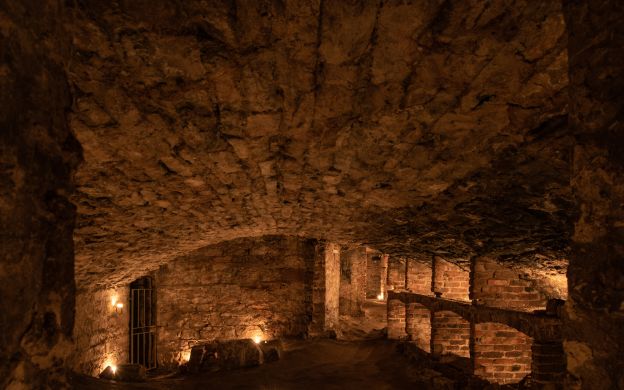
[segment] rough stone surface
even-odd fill
[[[157,294],[157,316],[160,327],[159,331],[158,360],[162,365],[177,364],[194,345],[219,340],[260,337],[264,340],[284,336],[306,336],[312,312],[311,308],[312,282],[309,272],[315,259],[315,241],[291,237],[268,236],[256,239],[241,239],[203,248],[164,267],[156,273],[155,283]]]
[[[114,365],[118,366],[128,361],[129,341],[129,313],[128,296],[129,288],[127,286],[119,288],[96,291],[82,291],[76,297],[76,312],[74,332],[74,353],[71,360],[71,366],[74,371],[94,376],[103,371],[107,366]],[[125,304],[123,309],[116,309],[112,302]]]
[[[65,71],[71,41],[64,25],[67,16],[60,1],[49,0],[43,1],[0,1],[0,389],[66,388],[67,358],[71,352],[71,335],[74,319],[74,248],[72,240],[75,218],[75,207],[67,200],[72,188],[71,176],[80,159],[80,148],[67,125],[66,113],[71,107],[70,89]]]
[[[570,77],[570,126],[578,142],[574,150],[574,167],[572,183],[579,205],[580,215],[574,230],[573,251],[568,272],[569,286],[569,298],[565,306],[566,320],[564,347],[567,355],[567,366],[571,376],[567,388],[624,388],[624,361],[621,352],[624,348],[624,251],[624,209],[622,205],[624,201],[624,120],[624,77],[624,25],[620,22],[624,11],[624,4],[618,0],[582,1],[564,1],[564,8],[569,31]]]
[[[77,174],[79,221],[75,236],[77,281],[93,286],[128,281],[186,252],[227,239],[268,234],[294,234],[345,243],[365,243],[390,255],[428,253],[463,259],[476,253],[529,263],[566,259],[571,226],[571,197],[568,182],[571,138],[566,135],[567,65],[565,25],[559,2],[510,1],[410,2],[353,1],[231,2],[120,1],[110,4],[89,0],[75,2],[72,29],[75,48],[69,75],[76,90],[70,125],[85,150],[85,163]]]

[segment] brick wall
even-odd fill
[[[377,295],[381,293],[382,265],[382,257],[381,253],[367,251],[366,254],[367,269],[366,276],[367,281],[366,286],[366,298],[371,299],[375,299]]]
[[[421,259],[407,259],[407,289],[415,293],[426,295],[432,295],[431,287],[432,283],[432,263],[430,258],[425,258]]]
[[[531,372],[531,349],[532,339],[519,331],[499,323],[480,323],[475,325],[474,358],[475,375],[492,382],[501,384],[516,383]]]
[[[364,246],[341,252],[340,263],[340,295],[339,310],[341,315],[359,316],[363,314],[362,309],[362,305],[366,298],[366,249]]]
[[[463,357],[470,357],[470,323],[455,313],[447,311],[434,312],[432,318],[432,353],[437,356],[447,354],[451,354]]]
[[[74,347],[75,351],[72,360],[73,369],[78,372],[93,376],[97,376],[107,365],[123,363],[128,362],[129,340],[128,296],[130,287],[126,286],[122,288],[101,290],[94,292],[84,292],[76,295],[76,313],[74,331]],[[124,305],[123,310],[116,310],[112,303],[113,298]]]
[[[406,260],[405,258],[390,256],[388,260],[388,274],[387,281],[388,279],[387,288],[389,290],[401,290],[405,288],[405,264]]]
[[[280,336],[306,334],[312,315],[313,298],[311,273],[315,254],[315,241],[286,236],[268,236],[260,238],[235,240],[204,248],[170,263],[157,272],[155,285],[158,303],[157,308],[160,328],[158,349],[159,363],[167,365],[177,363],[189,348],[197,343],[219,339],[233,339],[248,338],[258,335],[268,338]]]
[[[406,328],[406,305],[399,300],[392,299],[387,301],[387,337],[390,339],[404,339],[407,337]]]
[[[532,380],[535,384],[544,386],[549,383],[552,388],[557,388],[554,384],[558,384],[560,389],[563,384],[566,372],[566,356],[565,356],[562,343],[554,343],[556,342],[546,343],[534,342],[531,348],[532,354]]]
[[[442,298],[460,300],[469,300],[470,271],[445,260],[439,257],[435,257],[434,262],[434,268],[433,272],[434,276],[434,291],[442,294]]]
[[[405,320],[406,332],[409,339],[421,349],[427,352],[430,352],[431,342],[431,313],[429,309],[422,305],[415,303],[411,303],[406,306],[406,322]]]
[[[475,260],[473,278],[472,298],[487,306],[508,308],[519,310],[532,310],[538,308],[545,308],[547,297],[534,288],[536,282],[523,279],[518,271],[508,268],[488,258],[479,258]]]

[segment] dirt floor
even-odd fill
[[[386,340],[342,341],[325,339],[321,340],[290,342],[280,361],[252,368],[165,378],[154,378],[145,383],[137,384],[116,383],[82,376],[75,378],[74,388],[87,390],[94,389],[264,389],[388,389],[431,389],[431,373],[424,373],[411,367],[406,358],[397,352],[396,344]]]

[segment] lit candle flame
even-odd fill
[[[262,340],[261,336],[257,335],[253,337],[253,339],[254,343],[259,344]]]
[[[384,295],[385,294],[381,293],[377,295],[377,299],[380,300],[384,300]]]
[[[122,309],[124,305],[122,304],[124,303],[116,303],[116,307],[119,309]]]

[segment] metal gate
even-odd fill
[[[156,333],[155,298],[153,287],[152,279],[148,277],[144,277],[130,284],[130,363],[143,365],[148,369],[156,368]]]

